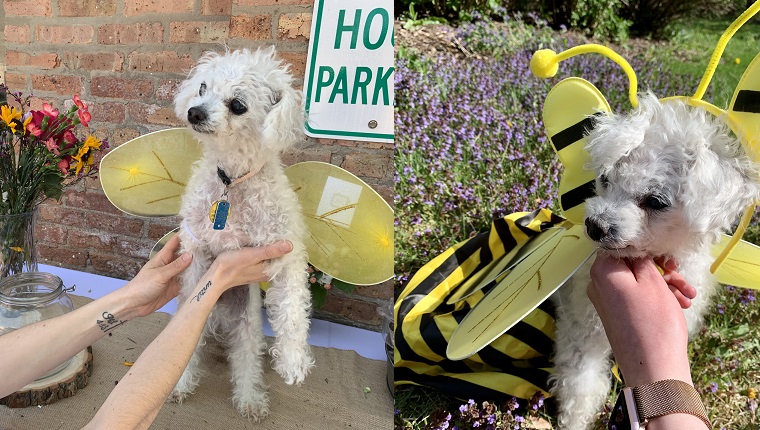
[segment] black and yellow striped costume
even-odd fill
[[[495,284],[490,284],[481,291],[449,306],[446,301],[464,281],[517,245],[564,220],[548,210],[543,209],[530,213],[516,213],[494,221],[490,230],[449,248],[420,269],[396,298],[394,310],[395,334],[395,385],[414,384],[432,387],[461,399],[491,400],[507,400],[514,396],[529,400],[538,390],[547,396],[547,379],[551,370],[551,354],[553,349],[554,311],[552,304],[547,300],[525,318],[478,353],[463,361],[451,361],[446,358],[447,342],[454,330],[467,313]]]

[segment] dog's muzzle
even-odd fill
[[[212,133],[213,129],[209,123],[208,119],[209,119],[208,115],[205,109],[198,107],[192,107],[188,109],[187,119],[192,128],[197,132],[202,133]]]
[[[614,234],[614,229],[609,224],[602,221],[590,218],[586,218],[585,223],[587,235],[593,240],[597,242],[600,242]]]
[[[190,124],[195,125],[199,125],[205,122],[209,118],[205,110],[197,107],[191,107],[188,111],[187,115],[187,119]]]

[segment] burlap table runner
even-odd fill
[[[287,386],[278,375],[267,366],[265,380],[270,386],[270,415],[258,423],[242,418],[232,406],[230,375],[223,348],[212,340],[207,344],[205,366],[209,373],[202,381],[197,391],[180,405],[165,404],[151,429],[278,429],[335,430],[339,429],[366,430],[387,430],[392,428],[393,401],[386,384],[386,362],[366,359],[351,351],[312,347],[317,364],[301,387]],[[94,369],[89,385],[70,398],[46,406],[15,409],[0,406],[0,430],[79,429],[89,421],[106,398],[115,384],[128,371],[123,361],[134,361],[165,326],[171,317],[166,313],[156,313],[147,317],[129,322],[93,345]],[[75,304],[79,307],[90,299],[74,297]]]

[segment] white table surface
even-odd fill
[[[366,330],[330,322],[312,319],[308,341],[311,345],[346,350],[353,350],[363,357],[378,360],[386,360],[383,337],[381,333]],[[48,265],[39,265],[38,271],[50,273],[60,277],[67,288],[75,286],[75,290],[71,294],[97,299],[125,285],[127,281]],[[177,310],[177,304],[175,298],[158,311],[172,314]],[[272,329],[264,316],[264,333],[268,336],[273,336]],[[262,313],[266,312],[262,308]]]

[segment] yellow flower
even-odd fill
[[[18,124],[18,122],[21,118],[21,111],[7,105],[2,105],[4,106],[0,106],[0,118],[10,127],[11,131],[15,133],[16,129],[15,128]]]
[[[90,166],[92,165],[94,161],[90,149],[100,149],[101,144],[101,140],[91,135],[85,140],[83,145],[72,159],[76,161],[75,174],[78,175],[82,169],[86,167],[85,171],[88,171]]]
[[[735,63],[735,64],[739,65],[741,63],[741,59],[738,57],[734,59]]]
[[[757,391],[753,388],[748,388],[747,393],[747,397],[751,399],[753,399],[757,398]]]

